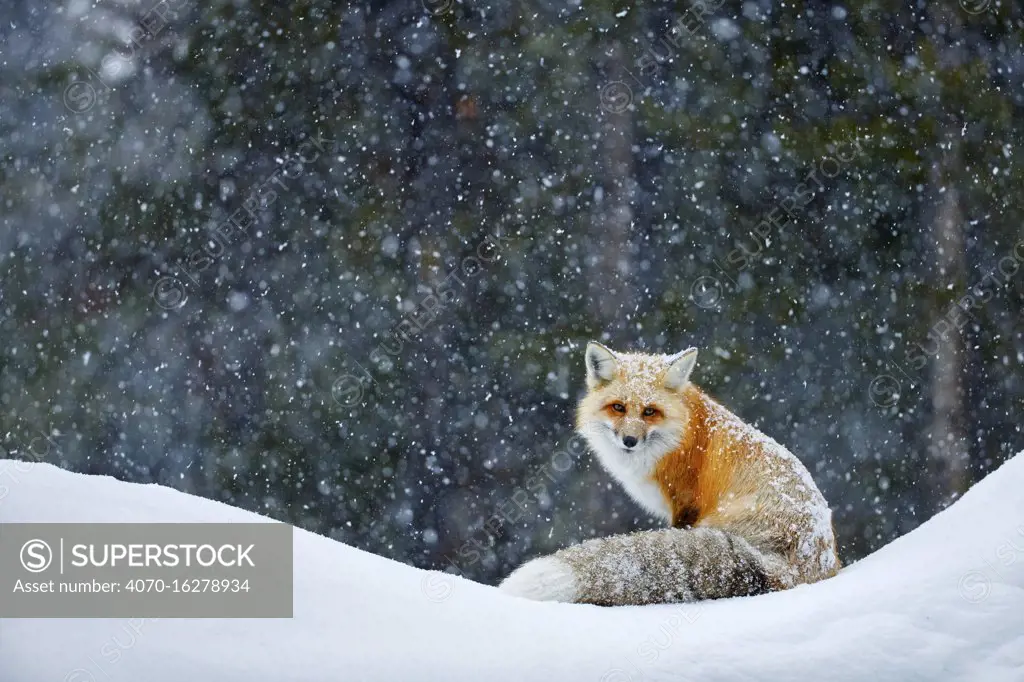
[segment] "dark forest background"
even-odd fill
[[[0,456],[50,462],[75,471],[162,484],[266,514],[387,557],[494,583],[523,559],[587,538],[652,526],[571,435],[587,339],[656,353],[700,347],[695,382],[788,447],[805,462],[832,506],[844,561],[856,560],[917,526],[1023,446],[1024,272],[1021,141],[1024,118],[1024,19],[1020,5],[999,0],[908,2],[527,2],[428,0],[275,3],[179,0],[96,3],[13,1],[0,11]]]

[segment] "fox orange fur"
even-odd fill
[[[586,353],[588,391],[578,406],[577,430],[584,435],[598,459],[635,501],[670,525],[670,529],[592,540],[525,564],[506,579],[501,589],[529,598],[614,605],[682,601],[754,594],[810,583],[834,575],[839,568],[829,507],[804,466],[786,449],[718,404],[688,380],[696,362],[696,348],[671,356],[615,352],[591,342]]]

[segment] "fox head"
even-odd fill
[[[580,402],[577,413],[577,429],[606,464],[611,460],[619,463],[646,467],[677,446],[683,437],[689,416],[682,395],[695,365],[697,349],[691,348],[671,356],[634,353],[616,353],[595,341],[587,345],[585,358],[587,393]]]

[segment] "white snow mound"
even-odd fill
[[[308,682],[436,680],[440,682],[512,682],[535,681],[638,682],[642,680],[749,681],[1024,681],[1024,457],[1016,456],[931,521],[827,581],[776,594],[687,605],[609,608],[525,601],[458,577],[415,569],[298,529],[295,533],[294,619],[140,620],[9,619],[0,621],[0,679],[4,682]],[[239,522],[264,520],[261,516],[162,487],[69,473],[51,466],[0,460],[0,478],[8,492],[0,502],[0,522]]]

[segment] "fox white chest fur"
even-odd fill
[[[661,448],[653,447],[641,448],[641,452],[626,452],[610,427],[588,434],[588,441],[599,462],[623,487],[629,496],[638,504],[651,514],[667,522],[671,522],[672,518],[671,507],[660,486],[654,479],[656,466],[665,453]]]

